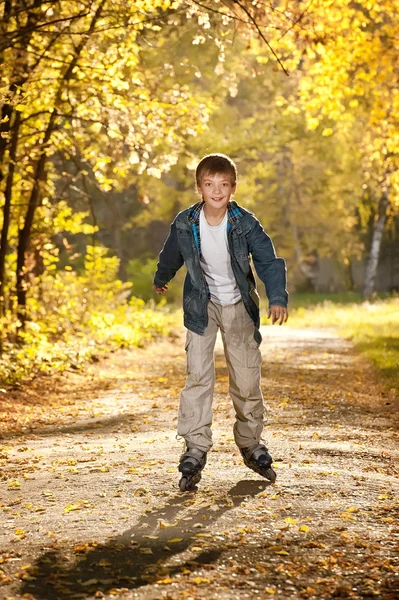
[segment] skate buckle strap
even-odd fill
[[[182,461],[188,459],[193,459],[199,463],[201,463],[202,458],[204,454],[204,452],[197,448],[191,448],[186,450],[186,452],[182,455],[180,460]]]
[[[262,456],[269,452],[268,451],[268,450],[264,444],[256,444],[256,445],[249,448],[248,448],[246,453],[249,458],[251,458],[256,461]]]

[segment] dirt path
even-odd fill
[[[121,352],[97,366],[97,377],[107,377],[114,385],[93,399],[80,393],[74,377],[74,402],[55,423],[23,435],[3,439],[0,456],[2,462],[0,553],[0,598],[38,600],[123,597],[149,600],[218,599],[376,598],[391,600],[399,598],[398,454],[398,404],[391,394],[382,392],[366,362],[356,356],[350,345],[331,332],[313,329],[301,330],[274,327],[263,329],[264,389],[268,408],[265,438],[276,462],[277,482],[273,487],[243,465],[232,439],[233,413],[227,395],[227,372],[218,347],[214,422],[214,446],[197,493],[183,494],[178,490],[176,464],[183,445],[174,438],[178,392],[184,380],[185,361],[182,336],[133,352]]]

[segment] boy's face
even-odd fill
[[[201,193],[206,205],[213,208],[221,209],[226,207],[236,189],[236,184],[232,184],[231,176],[227,173],[223,173],[211,175],[212,174],[205,173],[202,177],[201,183],[197,187],[199,193]]]

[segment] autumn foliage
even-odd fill
[[[85,337],[83,356],[99,337],[135,344],[168,328],[168,316],[137,303],[135,293],[147,298],[151,285],[148,266],[153,264],[168,222],[180,208],[194,202],[193,165],[206,151],[225,151],[237,161],[240,177],[237,199],[258,214],[290,266],[291,286],[315,288],[318,260],[325,258],[334,260],[346,288],[360,286],[353,278],[354,264],[367,264],[362,288],[366,297],[374,292],[382,248],[394,266],[398,223],[398,91],[394,74],[398,58],[398,1],[356,2],[280,2],[145,0],[130,3],[105,0],[54,2],[13,0],[0,2],[0,191],[2,212],[0,248],[0,313],[3,374],[7,380],[24,371],[27,364],[59,363]]]

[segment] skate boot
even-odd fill
[[[181,491],[192,491],[201,478],[201,472],[205,466],[207,458],[207,453],[197,448],[187,448],[180,458],[178,470],[183,474],[179,482],[179,487]]]
[[[273,460],[266,447],[262,444],[255,444],[257,445],[247,448],[239,448],[244,461],[245,465],[267,479],[272,483],[274,483],[276,479],[276,474],[271,465],[272,465]]]

